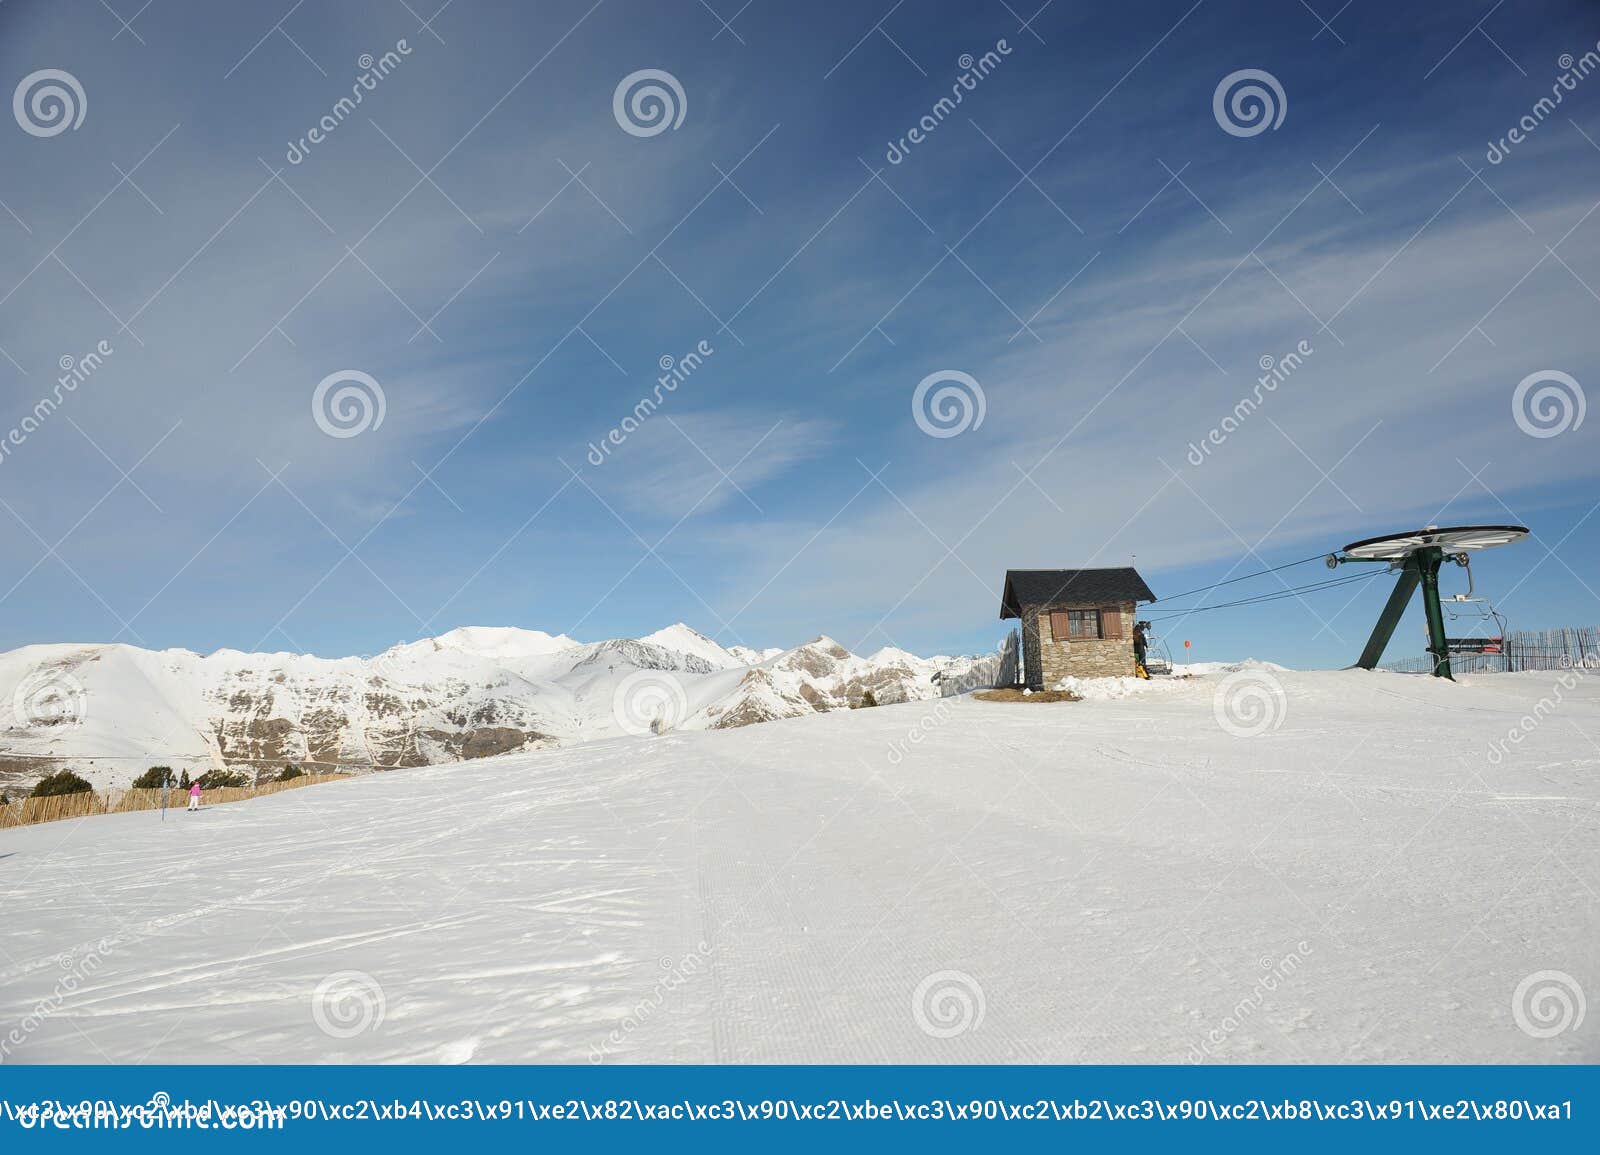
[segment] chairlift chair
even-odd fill
[[[1506,669],[1510,669],[1510,656],[1506,649],[1507,626],[1506,619],[1486,596],[1477,594],[1469,556],[1462,554],[1460,563],[1467,572],[1468,587],[1465,592],[1441,598],[1441,608],[1449,622],[1463,622],[1465,630],[1488,629],[1488,623],[1493,623],[1495,632],[1491,634],[1468,633],[1464,636],[1457,630],[1457,636],[1446,637],[1447,645],[1452,654],[1471,655],[1505,655]]]
[[[1152,633],[1150,623],[1146,621],[1141,623],[1144,627],[1146,643],[1145,666],[1146,673],[1152,676],[1173,674],[1174,666],[1173,659],[1169,648],[1163,636]]]

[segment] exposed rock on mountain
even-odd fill
[[[892,648],[861,658],[825,635],[789,651],[726,648],[680,622],[645,637],[588,643],[516,628],[470,627],[395,647],[372,658],[327,658],[285,653],[150,651],[122,645],[43,645],[0,654],[0,784],[25,784],[66,765],[101,785],[124,785],[151,764],[167,764],[193,771],[229,766],[276,771],[284,764],[364,770],[436,764],[631,733],[722,728],[859,706],[869,692],[878,704],[937,697],[941,672],[966,670],[973,658],[922,658]]]

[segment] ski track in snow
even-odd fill
[[[1212,712],[1220,673],[1084,703],[925,702],[781,721],[738,730],[628,739],[355,779],[200,812],[116,815],[0,832],[0,1037],[23,1030],[5,1062],[1185,1062],[1205,1040],[1215,1061],[1571,1062],[1600,1059],[1600,1018],[1552,1039],[1533,1039],[1515,1025],[1512,992],[1533,971],[1562,970],[1600,1000],[1600,678],[1588,677],[1495,766],[1486,753],[1555,686],[1556,675],[1488,676],[1456,684],[1391,674],[1285,672],[1282,725],[1253,739],[1226,734]],[[381,990],[382,1020],[348,1038],[325,1034],[313,1016],[314,991],[330,974],[368,974]],[[926,975],[959,971],[981,996],[983,1018],[950,1039],[923,1032],[912,995]],[[1262,977],[1292,954],[1296,969],[1264,991]]]

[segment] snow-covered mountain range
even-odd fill
[[[368,657],[326,658],[288,653],[153,651],[117,644],[29,646],[0,655],[0,784],[24,785],[64,765],[102,786],[124,785],[153,763],[198,771],[223,765],[276,771],[283,764],[360,770],[435,764],[624,734],[681,729],[719,729],[860,705],[869,692],[878,703],[937,698],[980,659],[939,657],[925,659],[891,647],[858,657],[825,635],[791,650],[727,648],[680,622],[642,638],[580,643],[568,637],[519,628],[467,627]]]

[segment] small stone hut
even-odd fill
[[[1046,689],[1068,676],[1091,677],[1134,675],[1133,629],[1138,605],[1157,600],[1135,568],[1118,568],[1006,571],[1000,618],[1021,620],[1021,682],[1032,690]]]

